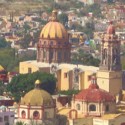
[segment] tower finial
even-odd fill
[[[113,21],[110,21],[109,25],[107,29],[107,34],[115,34],[115,28],[113,24]]]
[[[55,8],[52,12],[51,22],[52,21],[58,21],[57,16],[58,13],[56,9]]]

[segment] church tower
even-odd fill
[[[64,26],[58,21],[57,16],[57,12],[55,9],[52,13],[52,16],[50,20],[43,28],[40,34],[39,43],[38,41],[37,50],[37,62],[54,63],[68,63],[70,62],[70,58],[71,44],[69,42],[69,37],[67,32]]]
[[[101,88],[109,92],[114,95],[117,95],[120,91],[122,88],[122,73],[120,57],[120,47],[121,43],[118,37],[115,33],[115,28],[111,22],[107,29],[107,32],[102,36],[101,49],[101,62],[99,67],[99,71],[97,73],[97,82],[100,88]]]

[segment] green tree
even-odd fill
[[[32,37],[30,34],[25,34],[23,40],[22,38],[21,44],[20,44],[23,49],[24,47],[24,49],[29,47],[29,44],[33,38]]]
[[[19,62],[22,61],[30,60],[34,60],[36,57],[35,52],[33,55],[29,56],[25,55],[22,57],[18,56],[17,51],[17,50],[10,48],[1,48],[0,51],[0,65],[1,65],[8,71],[19,71],[17,70],[19,66]]]
[[[40,79],[38,80],[42,81],[42,83],[40,87],[45,90],[51,94],[53,94],[55,92],[56,84],[56,78],[51,74],[40,72],[35,72],[31,74],[21,74],[17,76],[13,77],[13,78],[9,84],[7,86],[7,91],[11,92],[13,97],[15,98],[15,101],[19,101],[22,96],[23,96],[32,89],[34,88],[34,84],[37,79]]]
[[[93,57],[91,54],[84,52],[84,50],[80,49],[79,48],[78,53],[74,53],[72,56],[72,60],[71,58],[72,63],[79,64],[90,65],[95,66],[99,66],[100,60]]]
[[[92,12],[94,17],[98,17],[98,18],[102,17],[101,11],[101,7],[100,4],[95,3],[95,4],[90,5],[86,7],[87,12]],[[97,10],[97,8],[98,8],[98,9]]]
[[[10,45],[4,38],[0,37],[0,48],[4,48],[10,46]]]
[[[29,24],[25,23],[24,23],[23,27],[25,31],[26,34],[31,28]]]
[[[63,13],[61,14],[59,14],[58,17],[59,21],[65,26],[65,25],[68,21],[68,17],[67,14]]]
[[[0,82],[0,95],[3,95],[3,92],[7,91],[6,90],[6,86],[1,80]]]
[[[15,125],[27,125],[23,122],[21,121],[19,121],[15,123],[17,124]]]

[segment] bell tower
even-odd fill
[[[102,35],[101,50],[101,62],[99,67],[99,71],[97,73],[97,82],[100,88],[101,88],[109,92],[114,95],[117,95],[120,91],[122,88],[122,71],[121,67],[120,52],[120,47],[121,43],[118,37],[115,33],[115,28],[111,22],[107,29],[106,33]]]

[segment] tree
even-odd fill
[[[7,42],[4,38],[0,37],[0,48],[4,48],[10,46],[8,42],[7,44]]]
[[[3,95],[3,92],[7,91],[6,90],[6,86],[1,80],[0,82],[0,95]]]
[[[74,53],[72,56],[72,60],[71,58],[72,63],[79,64],[90,65],[95,66],[99,66],[100,60],[95,58],[89,53],[84,52],[84,50],[80,49],[79,48],[78,53]]]
[[[34,88],[34,84],[37,79],[39,79],[42,83],[40,87],[45,90],[51,94],[53,94],[55,92],[56,84],[56,77],[55,79],[54,75],[46,73],[40,72],[35,72],[31,74],[21,74],[17,76],[13,77],[13,78],[9,84],[7,86],[7,91],[11,92],[13,97],[15,98],[15,101],[19,101],[22,96],[23,96],[32,89]]]
[[[27,125],[23,122],[21,121],[19,121],[15,123],[17,124],[15,125]]]
[[[59,21],[65,26],[65,25],[68,21],[68,17],[67,14],[63,13],[61,14],[59,14],[58,17]]]
[[[26,34],[31,28],[30,25],[29,25],[26,23],[25,22],[23,27],[25,31]]]
[[[102,17],[100,6],[100,5],[96,3],[91,5],[90,5],[86,7],[87,12],[92,12],[95,17],[100,17],[98,18]],[[97,8],[98,8],[98,9],[97,10]]]
[[[21,42],[21,47],[24,48],[28,48],[29,46],[29,44],[33,38],[32,37],[30,34],[25,34],[24,37]]]
[[[23,57],[21,56],[19,56],[15,53],[17,53],[17,50],[10,48],[1,48],[0,51],[0,65],[2,65],[6,70],[10,72],[11,71],[19,71],[17,70],[19,66],[19,62],[29,60],[34,60],[36,57],[35,53],[31,55],[27,55],[26,53]]]

